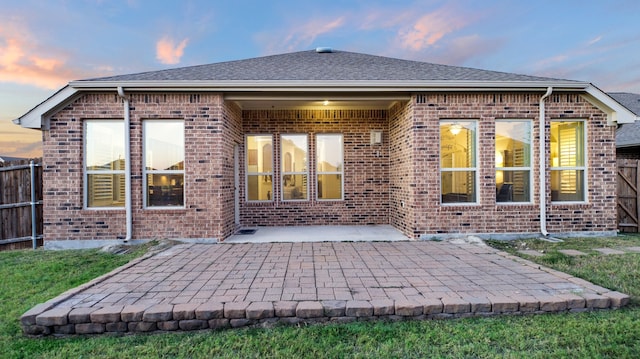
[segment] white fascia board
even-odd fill
[[[50,97],[35,107],[25,114],[18,118],[13,120],[14,123],[25,128],[38,129],[42,129],[45,127],[45,123],[49,120],[45,117],[54,112],[63,106],[65,106],[70,98],[77,94],[77,90],[69,86],[65,86]]]
[[[625,107],[594,85],[590,84],[586,90],[586,94],[582,97],[599,109],[607,114],[607,124],[613,126],[617,124],[632,123],[640,119],[640,117],[637,116],[631,111]]]
[[[583,91],[591,86],[589,83],[569,81],[465,81],[309,81],[207,81],[73,81],[50,97],[13,122],[26,128],[41,129],[45,127],[51,115],[61,108],[67,105],[71,98],[79,95],[81,91],[113,91],[120,86],[125,88],[129,91],[199,91],[222,92],[254,92],[258,93],[273,92],[345,92],[371,93],[382,92],[392,93],[413,92],[459,91],[539,91],[551,86],[556,90],[575,91]],[[614,101],[605,94],[598,90],[607,99]],[[627,117],[623,117],[623,121],[628,121]]]
[[[121,85],[131,91],[151,90],[156,91],[162,90],[209,91],[254,91],[258,92],[271,91],[360,91],[374,92],[381,91],[392,91],[396,92],[409,91],[431,91],[454,90],[458,91],[479,90],[539,90],[550,86],[570,90],[583,90],[590,84],[581,82],[569,81],[528,81],[524,82],[516,81],[390,81],[255,81],[240,80],[236,81],[211,81],[204,81],[79,81],[71,82],[70,86],[80,89],[111,89]]]

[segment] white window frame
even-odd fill
[[[556,122],[577,122],[582,123],[583,134],[582,132],[583,162],[583,166],[567,167],[553,167],[552,158],[548,159],[549,176],[551,179],[551,174],[553,171],[572,170],[583,170],[583,175],[582,184],[583,200],[579,201],[551,201],[552,204],[562,205],[573,204],[581,204],[588,203],[588,165],[589,160],[588,145],[587,141],[588,137],[587,121],[584,119],[551,119],[549,127],[549,131],[551,131],[551,123]]]
[[[480,121],[477,119],[441,119],[438,123],[438,135],[440,132],[440,128],[443,123],[449,123],[454,124],[457,122],[475,122],[475,145],[474,152],[475,165],[474,167],[452,168],[443,169],[441,165],[441,158],[442,154],[441,147],[441,139],[439,135],[439,158],[438,156],[439,164],[439,181],[441,182],[442,176],[442,172],[465,172],[474,171],[474,182],[475,202],[460,202],[442,203],[442,182],[440,185],[440,204],[443,206],[476,206],[480,204],[479,177],[478,163],[480,162],[479,153],[479,134],[480,130],[479,125]]]
[[[126,196],[129,195],[125,190],[125,198],[122,206],[111,206],[107,207],[97,206],[89,206],[89,175],[123,175],[123,180],[126,180],[126,169],[118,170],[87,170],[87,124],[93,122],[97,123],[114,122],[122,123],[124,128],[124,120],[120,119],[87,119],[83,121],[83,180],[84,184],[83,193],[83,208],[87,210],[123,210],[126,206]],[[122,146],[126,146],[124,142]]]
[[[274,135],[267,133],[253,133],[249,134],[245,134],[244,143],[244,154],[245,186],[245,201],[249,203],[269,203],[274,202],[276,197],[274,192],[271,196],[271,199],[263,200],[250,200],[248,196],[249,196],[249,176],[254,175],[271,176],[272,182],[272,191],[275,192],[276,185],[273,183],[275,180],[274,172],[275,173],[276,145],[274,139]],[[248,167],[249,165],[247,160],[248,156],[248,137],[262,136],[271,138],[272,153],[271,157],[271,172],[250,172]]]
[[[147,142],[146,130],[147,124],[152,123],[181,122],[183,127],[185,126],[185,121],[176,119],[147,119],[142,121],[143,151],[143,162],[142,166],[143,186],[142,190],[143,204],[143,208],[147,210],[153,210],[182,209],[186,208],[186,179],[185,170],[147,170],[147,165],[146,140]],[[152,175],[155,174],[182,174],[184,183],[183,188],[183,202],[182,206],[148,206],[147,200],[148,188],[147,190],[148,180],[148,175]],[[186,161],[186,152],[182,162]],[[183,148],[186,144],[186,139],[183,143]]]
[[[344,174],[345,170],[345,162],[344,139],[344,133],[315,133],[315,149],[316,149],[314,165],[315,171],[314,179],[315,183],[315,197],[316,201],[322,202],[339,201],[344,201],[345,193],[345,189],[344,182],[345,178]],[[318,157],[318,136],[341,136],[341,149],[342,165],[341,171],[319,171],[317,167]],[[341,198],[323,199],[319,198],[318,189],[318,175],[329,175],[332,174],[339,174],[341,177]]]
[[[309,135],[305,133],[290,133],[285,134],[280,134],[279,138],[280,142],[279,150],[280,162],[280,200],[283,202],[306,202],[310,200],[309,193],[309,179],[310,181],[309,172]],[[284,160],[283,141],[282,139],[287,136],[304,136],[306,139],[306,143],[307,147],[306,150],[307,160],[306,171],[294,171],[286,172],[284,168],[285,165]],[[306,175],[307,180],[306,191],[306,195],[304,199],[284,199],[284,176],[286,175]]]
[[[533,140],[534,139],[533,132],[533,121],[526,119],[501,119],[495,121],[496,125],[501,122],[528,122],[529,126],[530,141],[529,156],[529,167],[495,167],[496,174],[498,170],[505,171],[518,171],[529,170],[529,201],[517,202],[498,202],[496,198],[496,204],[501,205],[521,205],[532,204],[534,195],[533,170],[534,147]],[[494,155],[495,157],[495,150]]]

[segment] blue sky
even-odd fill
[[[356,0],[312,2],[306,1],[222,1],[200,0],[169,1],[151,0],[0,0],[0,156],[38,156],[40,131],[22,130],[8,121],[23,114],[72,80],[201,64],[313,49],[321,45],[342,50],[430,62],[591,82],[605,91],[640,92],[640,0],[570,0],[398,1]]]

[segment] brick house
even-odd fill
[[[170,238],[224,240],[240,228],[262,226],[390,224],[410,238],[429,238],[461,233],[501,236],[552,234],[616,233],[615,186],[615,125],[634,121],[638,117],[590,83],[432,64],[321,48],[307,51],[235,61],[118,76],[74,81],[15,121],[24,127],[42,129],[44,144],[44,236],[47,241]]]
[[[616,131],[616,146],[617,158],[622,159],[640,159],[640,121],[632,123],[621,124]],[[638,116],[640,116],[640,94],[619,92],[609,93],[609,95]]]

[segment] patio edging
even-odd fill
[[[248,326],[283,324],[319,323],[332,322],[341,323],[358,321],[387,320],[393,321],[408,320],[445,319],[502,315],[515,315],[590,311],[604,309],[617,309],[628,304],[630,296],[614,291],[595,294],[587,293],[583,295],[568,293],[563,300],[535,301],[515,301],[507,297],[483,298],[457,298],[453,297],[431,298],[421,302],[409,300],[339,301],[304,301],[252,302],[172,304],[158,304],[145,308],[138,305],[116,306],[96,308],[77,308],[63,307],[43,309],[34,317],[34,321],[22,322],[23,333],[31,336],[54,335],[78,335],[112,333],[134,333],[236,328]]]

